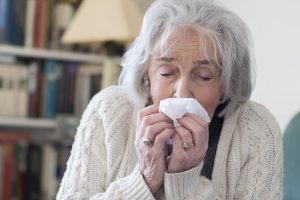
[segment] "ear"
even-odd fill
[[[142,82],[142,83],[144,86],[146,90],[146,92],[150,94],[150,83],[149,79],[147,75],[144,75]]]
[[[149,79],[147,74],[146,74],[143,76],[143,80],[142,81],[145,87],[148,87],[149,83]]]
[[[149,79],[147,75],[144,75],[143,79],[143,83],[146,91],[147,94],[148,92],[147,102],[146,106],[152,105],[153,103],[153,102],[150,92],[150,83]]]

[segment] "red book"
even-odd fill
[[[43,0],[36,0],[35,8],[34,27],[33,33],[34,37],[33,42],[35,48],[40,48],[41,46],[41,37],[40,39],[41,33],[42,20],[43,6]]]
[[[12,192],[13,172],[14,166],[13,168],[14,162],[14,144],[18,141],[24,140],[28,141],[30,138],[29,134],[8,133],[4,132],[6,133],[0,132],[0,142],[1,144],[4,148],[5,153],[3,167],[4,171],[3,176],[3,190],[2,199],[5,200],[10,200],[11,198]]]
[[[11,196],[12,188],[12,177],[13,159],[13,147],[12,143],[8,142],[3,144],[5,152],[4,163],[3,163],[4,165],[3,170],[4,168],[3,179],[3,196],[3,200],[10,200]]]

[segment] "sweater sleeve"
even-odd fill
[[[282,199],[283,160],[282,136],[280,128],[273,116],[265,107],[255,103],[250,103],[249,108],[244,112],[240,118],[239,126],[241,159],[241,168],[240,175],[237,181],[237,185],[235,193],[235,199]]]
[[[137,167],[127,176],[118,179],[115,172],[119,170],[118,160],[124,156],[121,154],[117,156],[118,147],[124,144],[118,144],[118,141],[113,142],[111,134],[108,125],[115,126],[114,122],[107,112],[116,112],[115,107],[116,101],[121,101],[123,97],[121,95],[115,96],[116,90],[110,89],[101,92],[94,97],[89,104],[83,115],[78,128],[72,148],[70,157],[67,163],[67,169],[62,180],[56,199],[61,200],[77,200],[90,199],[94,200],[137,199],[154,199],[154,198]],[[113,96],[115,97],[113,99],[106,96]],[[113,152],[115,147],[117,150]],[[122,138],[119,139],[122,143]],[[121,146],[119,149],[121,152]]]
[[[220,197],[213,185],[212,181],[200,175],[201,165],[185,172],[172,174],[165,174],[165,195],[167,200],[179,199],[194,200],[205,200],[238,199],[244,200],[257,199],[282,199],[282,142],[280,129],[277,123],[271,114],[264,108],[258,105],[252,105],[249,109],[241,114],[237,123],[238,125],[234,132],[234,137],[227,162],[227,169],[235,171],[233,172],[227,171],[227,187],[226,196]],[[231,177],[236,175],[236,179]]]
[[[187,199],[194,200],[198,199],[205,200],[216,200],[220,199],[214,190],[212,184],[210,180],[200,175],[201,170],[203,164],[200,165],[187,171],[179,173],[166,173],[164,182],[165,196],[166,200],[183,200]]]

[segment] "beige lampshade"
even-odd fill
[[[136,37],[140,29],[141,24],[142,20],[142,14],[140,10],[136,4],[131,0],[84,0],[81,4],[67,28],[62,38],[62,43],[87,43],[107,41],[111,40],[116,41],[129,41]]]

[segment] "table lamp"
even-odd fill
[[[132,41],[137,35],[140,29],[142,18],[142,12],[133,0],[83,0],[83,1],[66,29],[62,37],[62,42],[66,44],[86,44],[105,43],[109,45],[113,44],[112,41],[120,44]],[[107,55],[102,55],[103,59],[103,72],[102,89],[114,82],[118,73],[119,73],[120,59],[108,53]]]

